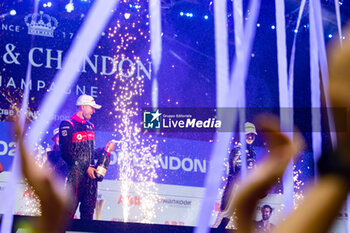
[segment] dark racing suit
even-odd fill
[[[64,180],[66,178],[68,171],[67,163],[62,159],[61,152],[61,151],[55,148],[59,146],[56,146],[55,144],[52,151],[48,151],[47,154],[47,162],[51,164],[52,169],[55,175],[57,174],[61,178]]]
[[[61,121],[59,132],[60,149],[62,153],[62,157],[66,162],[68,166],[68,172],[66,186],[74,195],[71,207],[69,210],[70,217],[74,217],[75,212],[80,201],[80,219],[92,219],[93,217],[94,210],[97,197],[97,181],[89,177],[87,173],[89,166],[94,167],[94,159],[98,157],[99,154],[95,148],[95,132],[94,125],[88,121],[80,118],[76,114],[69,120]]]
[[[229,170],[226,185],[224,189],[220,207],[220,210],[223,211],[226,207],[228,203],[230,196],[231,191],[234,184],[237,179],[240,175],[241,165],[241,145],[239,142],[238,146],[235,146],[231,151],[229,157]],[[247,169],[249,170],[255,167],[256,159],[256,152],[252,144],[246,144],[246,157]],[[224,218],[218,228],[222,229],[226,229],[225,228],[229,221],[229,218]]]

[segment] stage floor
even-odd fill
[[[191,233],[194,231],[194,227],[153,224],[130,223],[118,222],[106,221],[90,220],[92,221],[86,220],[74,219],[68,228],[67,226],[66,233],[93,233],[97,232],[106,233],[170,233],[174,232],[179,233]],[[23,222],[32,222],[39,217],[23,216],[14,215],[13,233],[18,233],[22,232],[19,227],[19,224]],[[228,230],[224,231],[217,229],[211,229],[210,233],[234,232],[236,231]]]

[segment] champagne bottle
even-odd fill
[[[110,157],[106,151],[103,151],[103,152],[96,165],[96,169],[95,174],[96,180],[100,182],[101,181],[103,180],[106,173],[109,165],[110,163]]]

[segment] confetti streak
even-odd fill
[[[197,226],[194,232],[197,233],[201,233],[208,232],[208,226],[212,209],[213,208],[219,187],[221,173],[219,172],[222,168],[222,163],[227,152],[227,148],[231,135],[228,133],[217,133],[211,154],[211,166],[205,179],[205,190],[197,222]],[[228,93],[225,97],[223,106],[236,106],[241,95],[241,91],[244,87],[244,83],[246,79],[249,65],[250,57],[256,31],[256,24],[260,9],[260,1],[256,0],[250,1],[249,9],[251,10],[251,14],[247,21],[244,33],[245,41],[242,54],[242,58],[237,60],[234,64],[231,80]],[[237,118],[237,112],[235,111],[233,115],[229,116],[227,115],[219,114],[219,120],[221,120],[227,124],[228,128],[232,128],[236,122]]]
[[[329,77],[327,59],[325,43],[323,25],[322,17],[321,4],[319,0],[310,0],[310,4],[313,8],[314,12],[315,23],[317,36],[318,40],[317,39],[318,47],[318,51],[320,67],[322,80],[322,83],[326,94],[325,95],[326,104],[328,117],[328,124],[329,124],[332,147],[335,148],[337,147],[336,134],[333,116],[330,106],[331,106],[328,94],[328,81]]]
[[[310,44],[310,66],[311,92],[312,126],[312,144],[313,152],[314,164],[316,164],[321,154],[321,132],[318,132],[318,129],[321,129],[321,109],[320,111],[321,103],[321,95],[320,91],[321,89],[320,82],[320,78],[319,71],[320,73],[319,65],[318,60],[319,62],[319,57],[317,41],[318,40],[316,30],[315,14],[313,4],[313,0],[310,3],[310,18],[309,16],[310,28],[309,36]],[[318,172],[317,170],[317,166],[314,166],[314,173],[316,178]]]
[[[215,40],[216,73],[216,106],[220,108],[225,106],[229,83],[228,57],[228,44],[227,21],[226,1],[218,0],[213,1],[214,7]],[[200,213],[197,220],[197,226],[195,230],[196,233],[203,232],[207,232],[209,221],[219,186],[220,178],[221,174],[219,172],[222,168],[222,162],[226,153],[227,143],[231,135],[228,133],[218,134],[217,138],[224,137],[224,140],[220,140],[220,143],[214,143],[214,151],[211,155],[211,166],[205,180],[205,188],[206,186],[204,197],[202,201]],[[220,120],[220,112],[218,112],[219,118]],[[217,148],[218,144],[220,144],[220,148]],[[212,156],[214,155],[219,155],[216,157]]]
[[[40,109],[43,109],[42,113],[37,120],[33,124],[32,130],[30,132],[26,142],[31,152],[35,146],[37,140],[41,138],[48,125],[49,121],[63,103],[65,97],[65,93],[78,76],[77,70],[81,67],[86,56],[90,54],[95,46],[100,35],[112,14],[112,10],[118,2],[118,0],[101,0],[95,2],[90,11],[77,36],[74,40],[66,58],[62,69],[58,74],[56,78],[57,87],[45,99]],[[5,217],[1,228],[1,232],[10,232],[12,223],[12,216],[8,222]],[[19,171],[19,161],[14,160],[14,169]],[[19,176],[18,172],[15,172],[13,176],[17,177],[14,184],[17,184]],[[12,194],[2,199],[8,203],[7,198],[11,198]],[[16,158],[20,156],[15,156]],[[8,183],[13,183],[12,181]]]
[[[233,2],[234,16],[234,23],[235,39],[236,59],[243,59],[243,39],[244,35],[243,24],[243,18],[242,1],[238,0]],[[244,126],[245,120],[245,93],[245,88],[242,88],[242,92],[239,101],[238,105],[239,109],[239,123],[240,141],[242,145],[240,150],[244,152],[241,155],[241,178],[244,179],[247,174],[247,168],[246,164],[247,158],[245,151],[246,151],[246,142],[245,138],[246,138]],[[234,107],[236,106],[231,106]]]
[[[288,84],[287,65],[287,53],[286,42],[285,19],[285,13],[284,0],[275,0],[276,9],[277,39],[277,53],[278,69],[279,89],[279,93],[281,128],[281,132],[291,132],[289,136],[292,139],[293,119],[293,111],[290,104],[293,100],[290,100]],[[286,216],[291,211],[292,211],[294,203],[294,194],[293,171],[293,160],[288,165],[284,174],[283,179],[283,195],[285,207],[284,210]],[[288,109],[284,112],[283,108]]]
[[[86,57],[88,57],[94,49],[103,29],[104,29],[112,14],[112,11],[118,2],[118,0],[100,0],[95,2],[81,28],[73,42],[65,58],[62,71],[61,69],[56,77],[54,82],[56,85],[54,89],[44,100],[43,104],[40,106],[41,114],[38,119],[33,124],[32,129],[29,133],[28,140],[31,140],[28,145],[34,145],[34,140],[41,137],[46,129],[50,119],[52,119],[57,110],[61,107],[66,97],[65,93],[74,82],[79,75],[76,71],[81,67]]]
[[[296,41],[300,25],[301,20],[302,18],[302,14],[304,10],[306,2],[306,0],[302,0],[298,15],[297,23],[296,27],[294,31],[295,32],[293,42],[290,59],[289,68],[288,78],[289,78],[288,82],[289,94],[289,104],[291,108],[293,106],[293,102],[294,82],[294,71],[295,57],[296,45]]]
[[[158,73],[161,62],[162,52],[162,47],[161,26],[161,11],[160,0],[150,0],[149,5],[150,18],[151,40],[151,53],[152,61],[154,69],[154,73],[156,74]]]
[[[5,211],[4,209],[4,214],[0,232],[11,232],[13,221],[13,215],[16,195],[12,195],[17,192],[18,183],[20,179],[21,175],[20,164],[21,163],[18,149],[17,147],[13,161],[12,170],[9,180],[6,186],[2,199],[5,203],[7,203]],[[28,62],[26,74],[26,82],[21,109],[20,108],[19,114],[20,112],[19,119],[19,124],[22,130],[23,131],[26,118],[28,110],[29,96],[30,89],[28,85],[31,79],[32,64]],[[34,7],[34,15],[36,15],[38,11],[39,0],[35,0]],[[33,35],[31,40],[31,48],[33,44]]]
[[[343,38],[342,33],[341,22],[340,7],[339,0],[335,0],[334,2],[335,6],[337,22],[338,31],[338,35],[341,48],[343,45]]]
[[[220,0],[216,0],[212,3],[214,3],[214,12],[215,34],[215,46],[216,68],[216,101],[217,107],[224,107],[225,98],[227,94],[229,83],[229,76],[228,71],[229,73],[228,58],[228,41],[227,22],[226,1]]]
[[[154,70],[152,84],[152,104],[153,108],[157,108],[158,106],[158,73],[161,62],[162,52],[162,47],[161,24],[161,7],[160,0],[150,0],[149,3],[150,21],[151,35],[150,33],[151,39],[151,52],[152,62]]]

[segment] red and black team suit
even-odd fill
[[[80,201],[80,219],[92,219],[93,217],[94,210],[97,197],[97,180],[89,177],[87,173],[87,168],[95,166],[94,159],[97,159],[101,154],[103,150],[96,150],[95,145],[95,129],[93,124],[86,120],[81,118],[75,114],[70,120],[66,120],[61,122],[59,135],[60,145],[62,156],[68,165],[68,174],[67,176],[66,185],[74,194],[71,207],[69,211],[70,217],[73,217]]]

